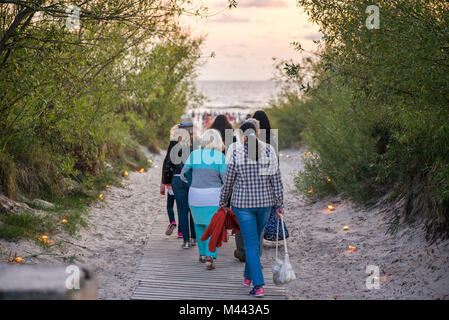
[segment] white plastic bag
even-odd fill
[[[290,262],[289,259],[285,234],[283,238],[285,252],[284,257],[284,261],[278,258],[278,249],[279,227],[279,223],[277,223],[276,251],[276,255],[275,262],[273,268],[273,282],[278,285],[286,284],[296,279],[296,277]],[[284,222],[281,214],[282,230],[284,234]]]

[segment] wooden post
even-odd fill
[[[94,300],[98,298],[98,283],[90,267],[72,265],[68,266],[40,265],[20,265],[0,264],[0,299],[5,300]]]

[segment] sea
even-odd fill
[[[263,109],[267,107],[270,99],[277,95],[280,90],[276,82],[267,80],[268,81],[196,81],[197,88],[205,97],[205,101],[200,107],[195,109],[195,113],[201,113],[205,112],[213,114],[233,113],[238,114],[245,114],[252,113],[259,109]]]

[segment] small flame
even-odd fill
[[[349,245],[349,249],[352,251],[356,251],[357,249],[357,247]]]
[[[344,230],[346,231],[349,230],[349,226],[344,226],[343,229]]]
[[[49,239],[47,235],[42,235],[39,240],[45,243],[52,243]]]
[[[106,188],[109,188],[110,186],[111,185],[106,185]]]
[[[125,171],[124,174],[126,176],[128,176],[128,171]]]
[[[103,194],[99,194],[99,198],[102,199],[103,199]]]
[[[144,168],[142,168],[138,171],[141,173],[143,173],[145,171]]]
[[[64,219],[61,220],[62,223],[67,223],[68,221],[68,220],[64,218]]]
[[[15,260],[17,263],[22,263],[23,262],[23,258],[19,257],[16,257]]]
[[[330,182],[331,182],[331,178],[328,178],[327,181]]]
[[[335,207],[331,205],[327,205],[328,209],[331,211],[335,210]]]

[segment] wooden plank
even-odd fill
[[[218,249],[218,258],[215,263],[217,267],[215,270],[206,270],[205,265],[198,262],[198,250],[195,246],[187,250],[181,248],[182,242],[176,235],[166,236],[165,232],[167,224],[165,215],[160,214],[155,220],[150,230],[150,236],[143,253],[136,275],[137,287],[133,293],[131,299],[146,299],[177,300],[181,299],[194,300],[249,300],[260,299],[248,294],[250,289],[242,285],[244,264],[236,260],[233,255],[235,244],[233,236]],[[269,299],[286,299],[286,290],[282,287],[275,286],[272,281],[272,264],[271,260],[262,255],[261,259],[265,281],[265,297]]]

